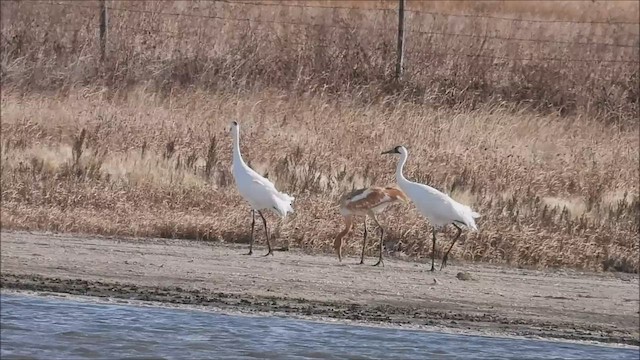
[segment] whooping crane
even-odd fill
[[[272,211],[284,219],[289,211],[293,213],[292,204],[295,198],[277,190],[272,182],[262,176],[249,167],[244,161],[240,153],[239,138],[239,125],[235,120],[231,124],[231,130],[233,138],[233,160],[232,173],[236,183],[237,188],[242,197],[250,204],[252,217],[250,246],[248,255],[252,254],[252,248],[254,241],[255,213],[257,211],[263,222],[268,248],[268,253],[264,255],[274,255],[270,243],[270,238],[266,220],[261,211],[267,209]]]
[[[379,260],[374,266],[380,265],[384,265],[382,252],[384,229],[379,223],[376,215],[382,212],[386,207],[399,201],[408,202],[406,195],[398,188],[394,186],[384,187],[373,186],[368,188],[357,189],[343,196],[340,200],[340,212],[344,219],[345,227],[336,237],[334,243],[334,247],[340,262],[342,259],[342,250],[343,238],[351,231],[353,224],[353,217],[357,215],[364,215],[364,234],[363,245],[360,264],[364,264],[364,257],[367,239],[367,216],[372,217],[377,226],[380,228],[380,237]]]
[[[436,232],[447,225],[451,224],[456,227],[458,231],[449,248],[444,255],[440,269],[441,271],[446,264],[449,252],[461,234],[462,230],[458,225],[464,225],[473,230],[478,231],[474,218],[482,216],[472,210],[469,206],[459,203],[451,198],[446,194],[441,192],[434,188],[423,184],[410,181],[405,178],[403,174],[403,168],[408,157],[408,152],[406,148],[402,146],[397,146],[392,149],[381,153],[384,154],[400,154],[400,159],[397,165],[396,174],[396,181],[399,186],[416,205],[418,209],[429,221],[433,227],[432,236],[433,249],[432,256],[432,264],[431,271],[435,270],[434,263],[436,236]]]

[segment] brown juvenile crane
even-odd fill
[[[339,261],[342,261],[342,252],[343,238],[350,233],[353,225],[353,217],[359,215],[364,215],[364,234],[363,245],[360,264],[364,264],[364,257],[367,239],[367,217],[371,216],[380,230],[379,260],[374,266],[383,265],[383,256],[382,254],[384,230],[378,221],[376,215],[380,213],[388,206],[400,201],[407,203],[408,199],[402,190],[395,186],[381,187],[373,186],[368,188],[358,189],[344,195],[340,200],[340,212],[344,219],[345,227],[336,237],[334,243],[334,248],[338,255]]]

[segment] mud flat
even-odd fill
[[[383,325],[436,328],[501,336],[523,336],[639,345],[639,275],[608,273],[593,273],[568,270],[528,270],[483,264],[453,263],[442,271],[430,272],[428,264],[391,259],[385,260],[385,268],[357,264],[356,256],[348,257],[340,263],[333,256],[304,254],[296,251],[278,252],[272,257],[246,256],[246,246],[215,244],[186,240],[108,238],[2,231],[1,236],[1,286],[5,289],[23,290],[215,307],[223,310],[356,321]],[[468,281],[459,279],[459,272],[470,274]],[[368,265],[376,261],[368,258]]]

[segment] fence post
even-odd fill
[[[400,80],[403,71],[404,55],[404,32],[405,26],[404,17],[406,0],[399,0],[398,17],[398,24],[397,47],[397,52],[396,75],[396,79]]]
[[[106,56],[107,31],[107,22],[108,24],[107,13],[106,0],[100,0],[100,41],[101,57],[101,61],[104,61]]]

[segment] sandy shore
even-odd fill
[[[438,328],[491,335],[539,337],[639,345],[639,284],[637,275],[605,273],[586,273],[568,270],[542,271],[519,269],[480,264],[452,264],[440,272],[431,273],[426,264],[387,259],[384,267],[356,265],[357,259],[353,256],[339,263],[335,257],[292,252],[276,252],[274,257],[245,256],[246,246],[215,244],[193,241],[157,239],[123,239],[25,233],[2,231],[1,236],[1,286],[5,289],[16,289],[208,306],[234,311],[271,313],[332,319],[352,320],[389,325]],[[457,279],[457,272],[469,272],[474,279],[465,281]],[[368,259],[370,265],[376,260]]]

